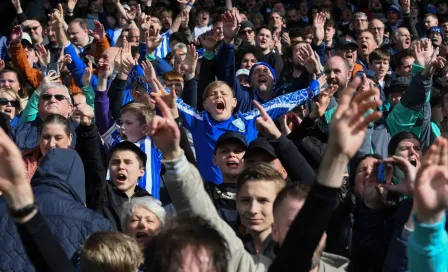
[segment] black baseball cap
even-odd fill
[[[143,165],[146,165],[147,158],[146,153],[141,150],[138,146],[133,143],[129,141],[122,141],[111,148],[108,157],[107,162],[109,163],[110,160],[113,153],[117,151],[123,151],[125,150],[130,151],[136,154],[139,159],[141,160]]]
[[[387,95],[396,92],[401,92],[407,89],[407,88],[410,84],[411,78],[409,77],[396,77],[391,81],[390,85],[385,88],[385,92]]]
[[[266,153],[275,158],[277,158],[274,147],[269,143],[267,139],[263,137],[259,137],[250,143],[248,148],[244,156],[245,158],[248,157],[253,154],[257,151],[262,151]]]
[[[222,134],[218,139],[215,146],[215,151],[216,151],[218,147],[222,146],[224,144],[230,142],[235,142],[242,145],[246,150],[248,146],[248,145],[247,141],[243,135],[239,133],[235,132],[227,132],[223,134]]]
[[[338,49],[343,49],[351,46],[354,47],[358,47],[358,43],[357,42],[354,38],[349,35],[345,35],[345,36],[340,37],[337,41],[335,45],[335,48]]]

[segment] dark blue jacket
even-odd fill
[[[42,123],[42,120],[38,117],[33,121],[27,122],[19,125],[12,130],[11,135],[13,140],[19,148],[21,150],[34,149],[39,143],[39,127]],[[75,129],[80,124],[72,122],[70,118],[69,120],[71,131],[73,138],[70,148],[75,149],[76,141],[76,133]]]
[[[99,231],[108,231],[112,229],[110,222],[100,215],[84,206],[86,202],[84,168],[81,160],[75,151],[65,149],[53,149],[42,159],[36,172],[31,182],[36,202],[51,231],[62,245],[68,258],[72,256],[92,233]],[[9,215],[4,199],[0,197],[0,271],[35,271],[27,256],[22,244],[14,222]]]

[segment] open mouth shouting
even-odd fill
[[[231,160],[233,159],[229,160],[226,164],[227,167],[231,169],[237,169],[239,165],[239,162],[235,160]]]
[[[135,235],[137,243],[144,242],[148,237],[149,239],[149,234],[145,232],[137,232]]]
[[[220,114],[224,112],[225,110],[225,103],[222,101],[217,101],[216,104],[216,110],[218,114]]]
[[[116,179],[118,184],[125,184],[123,183],[127,180],[127,176],[125,174],[121,173],[119,173],[118,175],[117,173]]]

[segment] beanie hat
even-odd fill
[[[430,33],[439,33],[442,37],[443,40],[444,38],[444,33],[443,29],[437,26],[433,26],[435,27],[430,27],[432,28],[428,29],[427,34],[428,37]]]
[[[251,67],[249,75],[249,82],[251,82],[251,78],[253,73],[253,71],[255,68],[256,67],[262,65],[267,67],[271,72],[273,76],[273,88],[275,89],[276,84],[277,82],[276,73],[275,71],[268,63],[264,62],[257,62]]]
[[[390,7],[389,5],[388,11],[391,11],[397,13],[397,14],[400,18],[401,15],[400,10],[397,6],[393,5],[391,5]]]

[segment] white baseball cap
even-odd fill
[[[236,78],[237,77],[241,75],[244,75],[249,76],[250,71],[247,69],[244,68],[242,69],[237,70],[236,74]]]

